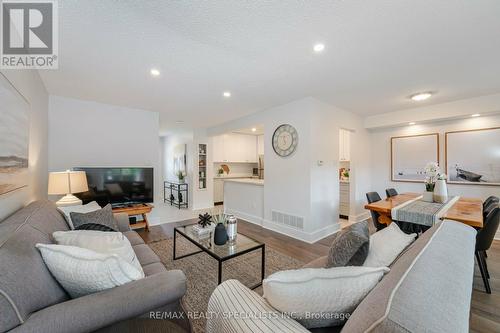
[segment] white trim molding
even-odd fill
[[[307,232],[290,227],[282,224],[278,224],[272,221],[264,219],[263,222],[262,227],[266,229],[271,230],[290,237],[312,244],[335,233],[340,230],[340,226],[338,222],[335,223],[313,232]]]
[[[232,209],[226,208],[225,211],[226,214],[231,214],[235,216],[236,217],[251,223],[254,224],[261,226],[263,225],[263,220],[265,220],[261,217],[245,213]]]

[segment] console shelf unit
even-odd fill
[[[164,202],[169,203],[174,206],[180,209],[183,208],[188,208],[188,184],[186,183],[173,182],[169,181],[164,181]]]

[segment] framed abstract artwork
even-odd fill
[[[425,175],[424,170],[427,163],[431,162],[435,162],[439,164],[439,133],[406,136],[392,137],[391,140],[391,181],[422,182],[425,180]]]
[[[476,185],[500,185],[500,126],[493,128],[489,128],[448,132],[445,133],[445,157],[446,171],[448,175],[448,183]]]
[[[29,136],[30,123],[29,116],[30,106],[28,102],[15,88],[7,79],[4,75],[0,73],[0,195],[8,193],[28,185],[29,176],[28,169],[28,158]]]

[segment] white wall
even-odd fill
[[[160,154],[162,173],[162,180],[177,180],[174,169],[174,162],[173,158],[174,154],[174,150],[177,145],[184,144],[192,143],[193,139],[193,133],[190,131],[185,133],[164,136],[160,138],[160,144],[161,156]]]
[[[373,143],[371,151],[372,168],[371,175],[373,187],[373,191],[377,191],[383,197],[385,194],[385,189],[389,187],[394,187],[400,192],[422,192],[424,189],[424,185],[420,183],[402,182],[391,182],[390,157],[390,138],[394,136],[399,136],[430,133],[439,133],[440,151],[440,163],[444,169],[445,153],[445,132],[449,131],[496,127],[500,126],[500,115],[463,119],[427,124],[381,129],[376,130],[371,133],[371,139]],[[458,195],[481,198],[483,200],[492,195],[500,196],[500,186],[470,185],[448,184],[448,190],[450,195]],[[500,229],[497,233],[497,238],[500,238]]]
[[[37,71],[27,70],[2,70],[1,72],[30,103],[29,164],[29,178],[28,187],[17,190],[0,196],[0,221],[25,205],[34,200],[45,199],[47,196],[47,187],[48,171],[47,171],[48,159],[48,95],[44,85],[39,76]]]
[[[153,167],[155,182],[155,202],[162,202],[163,180],[161,176],[159,133],[159,113],[128,108],[50,95],[49,108],[49,171],[60,171],[75,167],[118,167],[122,166],[145,167]]]
[[[361,117],[312,98],[306,98],[276,107],[215,127],[208,129],[208,135],[216,135],[240,128],[249,127],[256,123],[264,125],[265,153],[264,218],[264,227],[281,232],[296,238],[311,242],[318,240],[338,230],[339,186],[338,182],[339,138],[339,128],[351,129],[354,134],[352,155],[358,158],[358,168],[352,168],[353,178],[360,177],[360,182],[353,181],[353,216],[366,214],[362,206],[365,191],[370,188],[369,173],[369,146],[370,142]],[[296,152],[287,158],[280,157],[273,152],[271,141],[272,134],[277,127],[285,123],[293,126],[298,130],[299,142]],[[298,231],[272,222],[272,210],[304,218],[304,231]],[[318,160],[323,161],[323,166],[318,165]]]

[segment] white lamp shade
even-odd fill
[[[66,171],[64,172],[50,172],[49,174],[48,195],[54,195],[67,194],[78,193],[88,191],[88,187],[86,175],[84,171]]]

